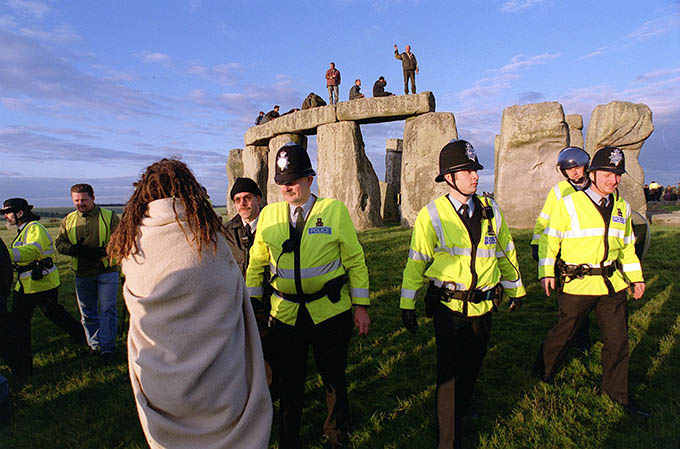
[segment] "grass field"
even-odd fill
[[[467,421],[466,447],[491,448],[546,448],[676,449],[680,447],[680,389],[675,382],[680,378],[680,302],[678,298],[678,262],[680,258],[680,229],[653,227],[653,244],[643,265],[648,287],[644,299],[630,302],[631,392],[639,404],[655,414],[649,419],[630,417],[597,391],[601,377],[599,333],[594,322],[590,333],[598,343],[583,357],[570,359],[557,377],[555,385],[544,385],[528,375],[540,342],[556,319],[556,300],[540,293],[535,264],[529,254],[530,231],[513,231],[520,254],[520,266],[529,293],[523,309],[510,314],[504,310],[495,315],[490,346],[477,386],[474,405],[481,417]],[[436,448],[433,394],[435,377],[433,330],[419,303],[420,330],[414,337],[402,328],[398,307],[401,275],[408,251],[410,229],[386,228],[360,233],[371,275],[372,327],[369,337],[354,337],[350,349],[348,373],[353,424],[352,438],[355,448]],[[115,365],[105,366],[76,346],[37,310],[33,321],[34,375],[24,389],[14,396],[16,411],[11,423],[0,429],[0,448],[142,448],[147,446],[140,428],[128,378],[124,337],[120,341]],[[315,368],[308,371],[307,400],[303,418],[303,438],[311,448],[322,448],[321,429],[325,415],[325,402]],[[68,259],[59,255],[56,259],[62,278],[60,301],[76,317],[74,282]],[[3,229],[0,235],[7,244],[13,236]],[[56,234],[58,223],[47,221],[50,231]],[[7,367],[0,364],[0,374],[8,375]]]

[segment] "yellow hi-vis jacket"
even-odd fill
[[[576,191],[572,184],[565,180],[552,187],[547,196],[541,212],[537,218],[533,233],[532,239],[530,243],[532,245],[538,245],[540,237],[543,232],[548,225],[552,211],[556,203],[562,198]]]
[[[113,212],[107,209],[99,208],[98,219],[98,246],[102,247],[107,245],[112,233],[113,217]],[[64,225],[69,241],[74,246],[77,242],[77,231],[78,225],[85,228],[87,219],[80,214],[77,210],[68,214],[64,220]],[[75,256],[72,259],[73,270],[78,272],[79,261],[79,257]],[[111,265],[108,257],[103,257],[101,261],[104,267],[107,268]]]
[[[585,192],[579,191],[559,200],[552,212],[549,223],[539,241],[539,259],[538,270],[539,278],[555,277],[555,257],[561,249],[560,257],[565,263],[577,265],[584,264],[594,268],[608,266],[618,260],[622,265],[624,275],[617,269],[609,279],[615,292],[619,292],[628,286],[624,276],[631,282],[644,282],[640,263],[634,248],[635,238],[632,227],[630,205],[618,195],[614,202],[610,223],[605,223],[597,207]],[[580,279],[574,279],[564,284],[563,289],[565,293],[576,295],[608,295],[608,289],[602,275],[587,275]]]
[[[300,265],[302,292],[297,292],[294,274],[294,252],[288,252],[282,255],[282,243],[290,238],[290,220],[289,205],[286,201],[269,204],[260,212],[254,243],[250,250],[250,259],[246,274],[246,284],[251,297],[261,298],[263,291],[265,266],[270,265],[270,276],[277,275],[272,284],[273,290],[288,294],[312,294],[321,290],[326,282],[347,273],[350,284],[342,287],[340,302],[332,303],[326,296],[305,304],[313,321],[317,324],[349,309],[352,304],[369,306],[369,279],[363,249],[359,243],[353,224],[345,205],[336,199],[317,198],[306,220],[300,247]],[[271,297],[271,315],[286,324],[294,325],[300,305],[282,298],[274,292]]]
[[[473,275],[471,266],[474,258],[474,268],[477,278],[475,289],[486,291],[501,283],[506,294],[511,298],[526,296],[526,292],[521,280],[514,243],[508,227],[499,207],[493,200],[479,198],[483,206],[492,205],[494,216],[491,220],[481,219],[481,235],[479,244],[473,254],[472,242],[465,226],[447,196],[442,196],[421,209],[416,219],[412,235],[409,254],[403,276],[400,304],[401,309],[415,309],[416,293],[430,278],[439,287],[443,281],[455,284],[457,290],[470,290]],[[478,303],[469,302],[467,308],[468,316],[480,316],[492,310],[493,304],[491,300]],[[449,302],[441,302],[454,311],[463,313],[463,300],[453,299]],[[489,222],[491,222],[493,234],[489,232]]]
[[[11,260],[19,266],[24,267],[34,261],[53,256],[55,253],[52,239],[46,229],[37,221],[32,221],[27,223],[14,240],[9,251]],[[20,291],[22,287],[25,294],[36,293],[52,289],[60,285],[60,280],[58,270],[55,263],[51,268],[43,270],[43,278],[39,280],[33,280],[31,276],[31,271],[25,271],[19,275],[15,288],[16,291]]]

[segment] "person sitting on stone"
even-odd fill
[[[261,119],[260,124],[263,124],[280,116],[279,111],[280,107],[279,105],[275,105],[273,109],[264,115],[265,116]]]
[[[384,77],[385,76],[380,76],[378,80],[374,83],[373,90],[373,97],[378,97],[393,96],[394,94],[385,90],[385,85],[386,87],[387,83]]]
[[[360,91],[361,81],[360,79],[356,79],[354,84],[351,88],[349,92],[349,100],[359,99],[360,98],[364,98],[364,96]]]
[[[263,111],[259,111],[259,114],[255,121],[255,125],[259,125],[261,122],[265,114]]]

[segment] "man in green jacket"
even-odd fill
[[[100,351],[102,359],[105,363],[111,363],[113,356],[117,325],[117,299],[119,275],[117,266],[109,261],[106,252],[106,246],[119,221],[118,215],[109,210],[101,208],[94,203],[95,198],[92,186],[88,184],[77,184],[71,187],[71,198],[77,210],[66,216],[62,222],[55,244],[57,250],[62,254],[71,256],[76,277],[76,295],[88,344],[93,351]]]

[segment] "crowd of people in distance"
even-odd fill
[[[302,110],[313,107],[337,104],[339,100],[339,87],[341,83],[341,75],[334,62],[330,62],[330,65],[325,74],[326,83],[326,87],[328,91],[328,103],[312,92],[304,101],[301,108]],[[405,51],[400,53],[396,44],[394,46],[394,54],[395,58],[402,61],[402,67],[404,82],[404,94],[409,94],[409,82],[412,94],[416,93],[415,75],[419,72],[418,62],[409,45],[406,45]],[[380,97],[395,96],[392,92],[386,91],[387,82],[384,76],[380,76],[373,84],[373,97]],[[280,116],[278,111],[280,106],[276,105],[273,110],[266,113],[260,111],[255,121],[255,125],[263,124]],[[361,79],[356,79],[350,88],[348,96],[350,101],[366,97],[361,91]],[[294,108],[285,114],[293,112],[301,109]]]
[[[653,180],[650,184],[644,184],[644,194],[647,201],[677,201],[680,197],[680,182],[677,186],[669,185],[665,187]]]

